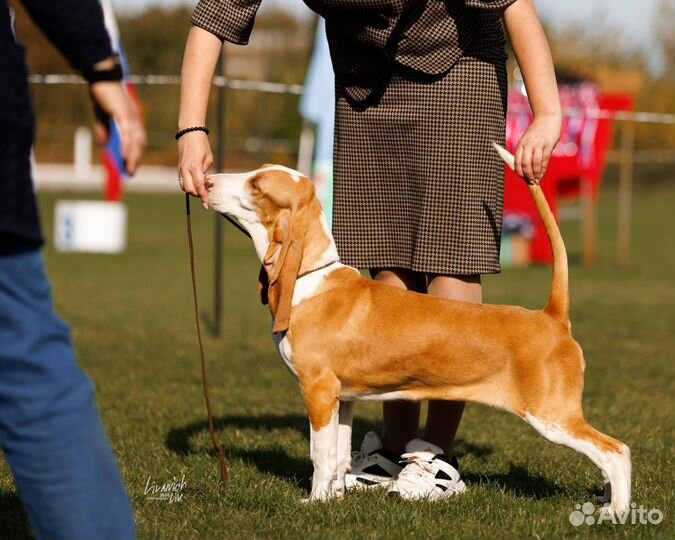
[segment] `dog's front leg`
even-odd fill
[[[304,385],[301,378],[301,385],[309,413],[311,433],[311,447],[310,454],[314,469],[312,481],[312,488],[309,500],[327,500],[337,495],[332,488],[333,482],[338,480],[337,474],[339,409],[339,382],[331,373],[330,375],[316,378],[308,385]]]
[[[339,419],[337,443],[337,478],[332,485],[332,492],[335,497],[343,497],[345,493],[345,474],[351,471],[351,449],[352,427],[354,401],[341,401],[339,407]]]
[[[339,407],[336,403],[328,424],[316,429],[310,420],[311,433],[310,438],[311,449],[310,454],[314,469],[312,480],[312,487],[309,500],[327,500],[334,496],[332,485],[337,479],[337,452]]]

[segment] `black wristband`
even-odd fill
[[[178,131],[175,135],[175,139],[178,140],[184,135],[188,133],[198,131],[202,131],[206,133],[208,136],[209,132],[209,129],[203,126],[194,126],[196,127],[191,127]]]
[[[123,80],[123,72],[121,64],[117,64],[113,67],[108,69],[98,70],[91,68],[85,70],[82,74],[85,79],[90,85],[98,82],[118,82]]]

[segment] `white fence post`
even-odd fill
[[[81,126],[76,129],[74,139],[74,175],[76,181],[85,181],[91,178],[92,172],[92,144],[93,140],[91,130],[86,127]]]

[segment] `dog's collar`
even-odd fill
[[[298,275],[297,279],[299,279],[308,275],[312,273],[326,268],[332,265],[340,262],[340,259],[338,258],[322,265],[304,272]]]

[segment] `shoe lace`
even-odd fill
[[[364,448],[362,448],[358,451],[353,451],[351,455],[352,457],[352,462],[355,466],[375,459],[375,456],[370,454],[366,452]]]
[[[426,478],[429,474],[433,474],[433,468],[431,459],[424,458],[415,453],[406,453],[401,456],[402,460],[400,462],[404,467],[399,474],[399,478],[403,476],[422,478]]]

